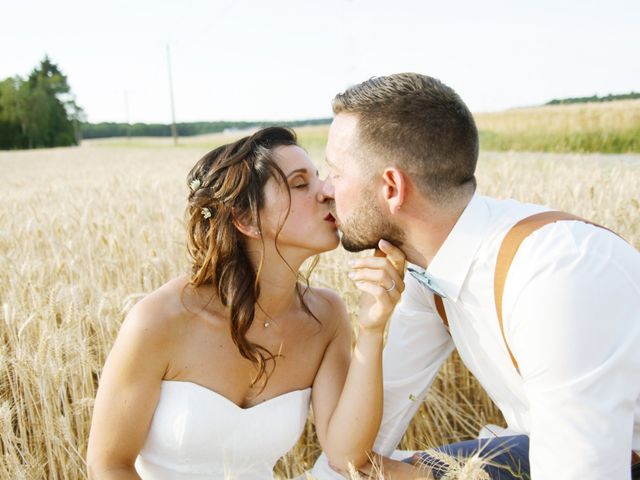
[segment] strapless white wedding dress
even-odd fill
[[[175,381],[162,381],[159,400],[145,444],[135,463],[138,474],[145,480],[230,479],[264,480],[273,478],[273,468],[279,458],[293,447],[304,428],[308,413],[311,388],[286,393],[244,410],[225,397],[207,388],[191,382]]]

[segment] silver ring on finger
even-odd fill
[[[389,292],[395,289],[396,285],[395,279],[394,281],[392,278],[392,283],[390,287],[389,288],[385,288],[385,291]]]

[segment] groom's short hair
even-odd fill
[[[415,73],[400,73],[387,76],[375,77],[349,88],[335,97],[332,103],[334,114],[349,113],[358,116],[358,135],[359,147],[365,150],[363,158],[376,159],[389,164],[396,163],[399,168],[406,170],[424,193],[438,203],[445,201],[462,190],[473,192],[476,186],[474,173],[477,162],[479,145],[477,129],[472,114],[455,91],[435,78]]]

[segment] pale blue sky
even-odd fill
[[[560,97],[640,91],[640,0],[543,0],[539,1],[495,0],[462,1],[292,0],[188,0],[176,1],[154,0],[95,2],[86,0],[32,1],[0,0],[0,78],[18,74],[25,77],[46,52],[62,69],[90,121],[126,121],[126,103],[130,122],[170,122],[166,53],[166,43],[171,46],[177,121],[218,120],[295,119],[331,116],[330,101],[334,94],[371,76],[403,71],[416,71],[437,77],[456,89],[474,112],[538,104]]]

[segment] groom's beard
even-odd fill
[[[405,236],[403,231],[385,217],[377,204],[370,194],[365,194],[360,204],[348,219],[344,223],[338,218],[342,246],[348,251],[355,252],[370,249],[378,248],[378,243],[380,239],[384,239],[398,247],[402,246],[404,242]]]

